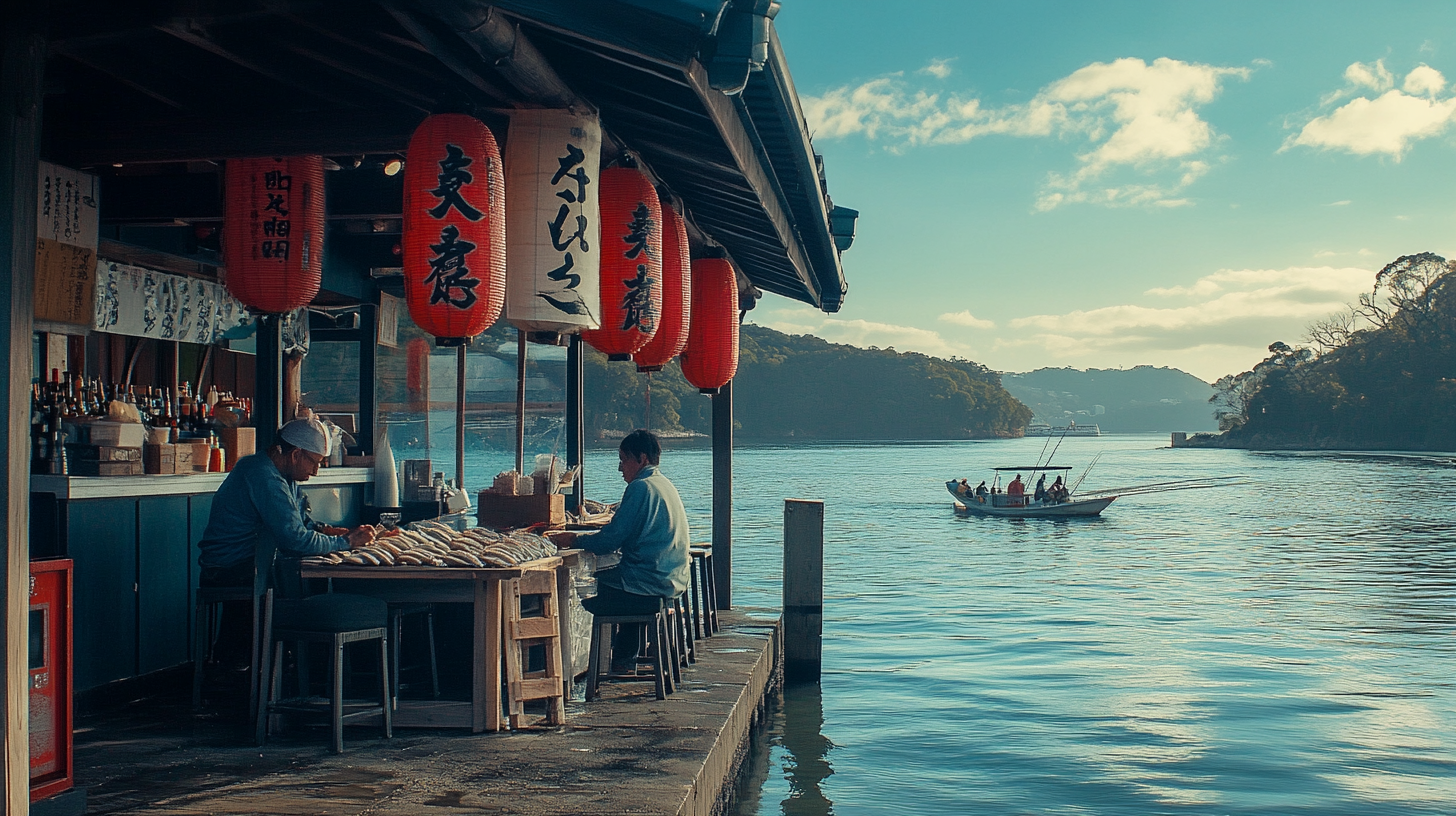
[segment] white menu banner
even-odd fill
[[[93,329],[109,333],[203,344],[217,342],[225,331],[251,323],[252,318],[244,305],[232,297],[222,284],[170,274],[117,262],[102,261],[97,264],[95,307]]]

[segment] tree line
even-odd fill
[[[1301,347],[1277,341],[1268,347],[1270,355],[1248,371],[1219,379],[1212,400],[1222,435],[1201,442],[1234,447],[1456,450],[1456,263],[1429,252],[1401,257],[1377,272],[1372,289],[1341,312],[1311,325]]]
[[[752,324],[741,327],[739,368],[733,384],[736,432],[744,437],[763,439],[952,439],[1020,436],[1032,412],[1002,388],[1000,374],[965,359],[940,359],[917,353],[834,344],[810,335],[790,335]],[[686,381],[675,363],[649,376],[637,372],[631,363],[606,361],[605,356],[590,350],[585,363],[587,432],[596,437],[647,425],[658,431],[711,433],[711,402]]]

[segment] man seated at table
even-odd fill
[[[373,541],[374,527],[364,524],[349,531],[312,521],[300,484],[316,474],[329,454],[329,434],[319,420],[297,419],[284,425],[277,434],[275,444],[265,452],[240,458],[215,494],[204,535],[199,544],[200,585],[206,587],[252,587],[254,582],[255,556],[261,535],[269,535],[279,551],[294,555],[310,555],[350,549]],[[245,621],[251,617],[246,602],[227,602],[218,647],[225,660],[245,668],[248,638]]]
[[[616,567],[597,572],[598,595],[583,601],[584,608],[595,615],[650,614],[658,609],[659,599],[674,599],[687,590],[689,579],[689,529],[684,507],[675,486],[659,471],[661,448],[656,435],[638,428],[622,439],[619,448],[619,470],[627,484],[619,507],[610,522],[599,532],[577,536],[575,546],[600,555],[620,550],[621,560]],[[639,627],[620,627],[613,640],[612,672],[618,674],[635,672]]]

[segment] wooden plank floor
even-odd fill
[[[724,630],[702,644],[699,661],[684,673],[684,687],[664,701],[654,699],[651,683],[605,684],[601,701],[569,703],[566,727],[495,734],[397,729],[394,740],[383,741],[376,726],[347,728],[345,755],[330,755],[324,729],[299,728],[259,749],[241,738],[241,721],[214,713],[194,714],[185,699],[145,700],[79,721],[75,755],[78,783],[88,788],[90,813],[182,816],[196,814],[527,814],[675,814],[710,816],[720,811],[751,728],[761,714],[765,695],[778,680],[779,622],[764,611],[720,614]]]

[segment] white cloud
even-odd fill
[[[1374,275],[1370,269],[1323,267],[1268,269],[1221,270],[1189,284],[1148,290],[1150,296],[1183,299],[1182,304],[1159,307],[1128,303],[1060,314],[1034,315],[1010,320],[1010,327],[1019,331],[995,342],[994,350],[1032,347],[1059,354],[1072,347],[1085,358],[1142,357],[1188,354],[1196,357],[1258,360],[1269,343],[1278,340],[1297,343],[1309,322],[1334,313],[1370,287]]]
[[[978,97],[943,96],[910,86],[901,74],[886,75],[853,87],[845,86],[803,99],[805,113],[818,138],[841,138],[857,134],[897,152],[914,146],[963,143],[986,135],[1081,137],[1089,147],[1076,157],[1080,164],[1074,172],[1051,175],[1036,205],[1042,211],[1068,203],[1087,202],[1115,206],[1138,205],[1182,206],[1190,202],[1177,196],[1210,168],[1202,158],[1217,141],[1213,128],[1197,114],[1197,108],[1214,100],[1227,77],[1249,78],[1250,69],[1213,66],[1159,57],[1151,63],[1132,57],[1105,63],[1092,63],[1045,87],[1028,102],[987,108]],[[1165,181],[1112,184],[1103,179],[1121,168],[1170,177]],[[923,71],[942,78],[950,67],[937,60]]]
[[[1447,86],[1443,74],[1425,65],[1418,66],[1406,75],[1399,90],[1394,88],[1394,77],[1380,60],[1372,65],[1356,62],[1345,70],[1346,88],[1327,95],[1321,104],[1327,107],[1353,93],[1374,92],[1379,96],[1357,96],[1326,114],[1314,117],[1304,124],[1299,133],[1287,139],[1281,151],[1297,146],[1343,151],[1359,155],[1385,154],[1399,161],[1416,141],[1439,135],[1456,119],[1456,96],[1441,97]]]
[[[1369,65],[1358,62],[1352,63],[1346,70],[1344,74],[1345,78],[1350,85],[1357,87],[1364,87],[1379,92],[1392,88],[1394,83],[1392,74],[1384,65],[1382,60],[1378,60],[1374,63]]]
[[[964,346],[950,342],[933,330],[864,320],[834,318],[808,308],[789,308],[755,314],[751,322],[789,334],[811,334],[831,342],[863,347],[894,348],[900,352],[913,351],[937,357],[967,356],[969,350]]]
[[[937,319],[941,321],[967,327],[982,329],[993,329],[996,324],[992,321],[974,317],[968,309],[960,312],[941,314]]]
[[[926,74],[934,77],[938,79],[944,79],[950,76],[952,72],[951,63],[955,61],[954,58],[934,58],[927,66],[919,70],[917,73]]]
[[[1335,207],[1348,206],[1353,202],[1350,200],[1338,200],[1340,201],[1335,201],[1328,204],[1325,206]]]

